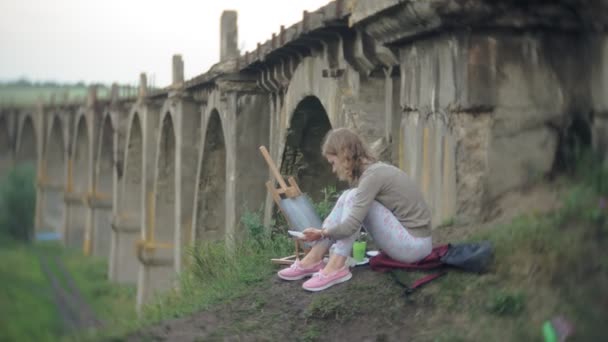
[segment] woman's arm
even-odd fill
[[[354,194],[353,203],[350,207],[350,213],[341,223],[335,226],[326,228],[325,234],[333,239],[339,239],[347,237],[355,233],[362,225],[364,219],[367,215],[371,206],[377,195],[381,190],[385,183],[385,179],[375,170],[370,170],[370,172],[361,179],[358,187],[354,189]]]
[[[306,241],[315,241],[326,237],[327,235],[327,230],[324,228],[314,228],[310,227],[312,228],[306,228],[303,232],[304,236],[303,240]]]

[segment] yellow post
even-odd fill
[[[91,213],[87,213],[87,221],[85,225],[85,231],[83,245],[83,255],[87,256],[91,255],[92,237],[92,229],[93,221],[92,223],[94,217],[92,211]],[[83,207],[86,207],[87,203],[89,203],[92,197],[92,193],[85,193],[81,199]],[[88,215],[92,215],[89,217]],[[91,210],[93,209],[88,209]]]
[[[86,256],[90,256],[91,252],[91,241],[90,237],[85,237],[83,245],[83,254]],[[86,233],[85,235],[87,235]]]

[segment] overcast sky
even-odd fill
[[[121,83],[137,84],[140,71],[148,73],[148,80],[161,87],[169,84],[171,77],[171,59],[173,54],[181,54],[184,60],[185,78],[189,79],[204,72],[219,59],[219,38],[220,16],[223,9],[238,10],[239,48],[251,51],[258,42],[264,42],[283,25],[287,27],[301,20],[303,10],[314,11],[331,0],[110,0],[0,0],[0,81],[6,81],[24,77],[36,81],[84,82]]]

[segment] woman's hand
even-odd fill
[[[308,241],[314,241],[318,240],[322,238],[322,231],[321,229],[313,228],[306,228],[303,232],[304,236],[301,240]]]

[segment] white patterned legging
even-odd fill
[[[369,211],[363,222],[363,225],[372,238],[379,249],[395,260],[409,263],[418,261],[430,254],[432,247],[432,237],[414,237],[405,229],[391,211],[375,200],[371,206]],[[336,204],[327,218],[323,221],[323,228],[331,227],[336,225],[348,217],[352,209],[354,197],[356,189],[351,189],[344,192],[339,198]],[[332,253],[343,256],[350,256],[352,252],[352,246],[354,241],[359,237],[360,228],[355,233],[345,238],[337,240],[324,239],[317,242],[331,246]]]

